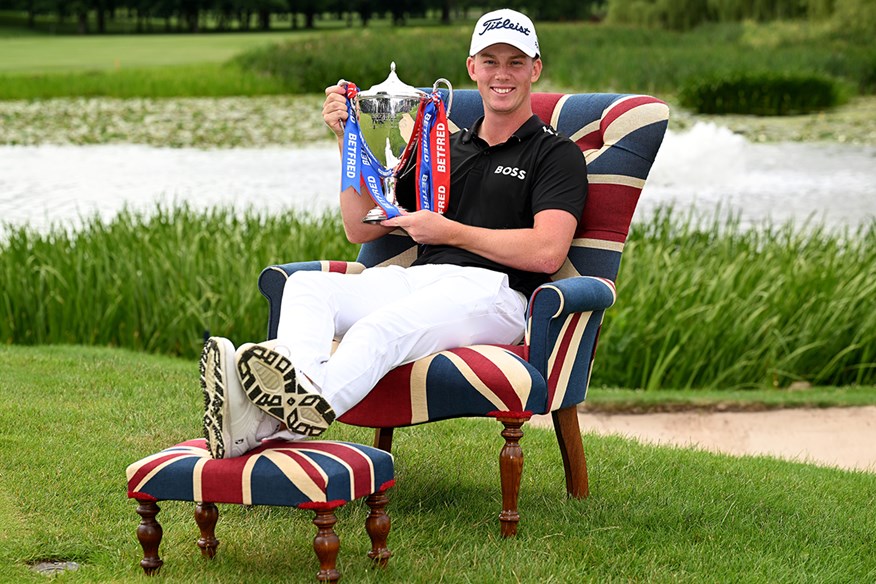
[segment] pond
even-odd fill
[[[0,219],[15,226],[28,223],[40,229],[55,223],[75,228],[84,216],[98,214],[108,220],[124,206],[151,211],[157,203],[170,204],[185,202],[198,209],[225,204],[275,212],[291,209],[318,212],[336,207],[339,182],[338,150],[334,144],[321,143],[297,148],[224,149],[160,148],[137,145],[72,146],[48,145],[22,147],[0,146]],[[743,226],[757,225],[764,221],[804,223],[808,218],[831,228],[860,225],[876,218],[876,147],[818,143],[753,144],[726,129],[709,123],[698,123],[685,132],[668,132],[643,193],[635,220],[646,220],[658,205],[671,203],[681,211],[694,208],[711,216],[716,210],[737,213]]]

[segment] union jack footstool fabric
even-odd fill
[[[152,500],[173,500],[254,505],[288,506],[310,508],[321,506],[334,507],[385,489],[392,485],[394,474],[392,455],[379,449],[353,443],[326,441],[268,442],[240,457],[216,460],[211,458],[204,439],[195,439],[181,443],[139,460],[127,468],[129,498]]]
[[[214,532],[220,514],[216,503],[297,507],[315,512],[313,523],[318,529],[312,544],[320,566],[315,579],[320,582],[337,582],[340,577],[335,565],[341,541],[333,529],[337,519],[333,511],[353,499],[364,498],[370,512],[365,521],[365,529],[373,545],[367,556],[375,563],[384,567],[392,554],[386,546],[391,521],[383,509],[389,501],[383,492],[394,484],[393,458],[389,453],[372,447],[343,442],[310,440],[298,442],[270,441],[239,457],[218,460],[211,458],[204,439],[195,439],[180,443],[135,462],[127,468],[128,496],[138,501],[137,513],[143,518],[137,529],[137,537],[145,553],[140,564],[147,575],[156,574],[164,563],[158,553],[164,530],[156,518],[160,510],[156,502],[170,500],[197,502],[194,518],[202,535],[197,544],[204,556],[213,558],[220,543]]]

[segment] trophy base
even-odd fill
[[[385,211],[380,207],[376,206],[368,212],[362,220],[363,223],[376,224],[381,222],[387,219]],[[401,211],[405,211],[401,207],[397,207]]]
[[[376,224],[381,222],[387,219],[386,215],[382,208],[376,207],[371,210],[363,217],[362,221],[363,223]]]

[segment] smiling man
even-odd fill
[[[475,344],[514,344],[524,338],[527,300],[564,263],[587,195],[586,165],[579,148],[532,113],[531,92],[543,69],[535,27],[527,16],[505,8],[481,16],[473,32],[466,67],[484,102],[484,115],[474,125],[450,136],[450,199],[444,215],[426,210],[403,214],[376,225],[360,221],[374,203],[350,187],[340,192],[340,206],[346,235],[352,243],[365,243],[402,227],[419,246],[417,258],[408,269],[397,266],[369,268],[357,275],[307,271],[294,273],[285,284],[276,340],[235,349],[227,339],[210,338],[201,357],[202,385],[206,400],[205,430],[213,457],[236,456],[251,448],[283,422],[287,428],[272,436],[292,440],[321,434],[333,420],[359,403],[386,373],[397,366],[449,348]],[[344,86],[327,87],[323,115],[325,123],[336,133],[342,153],[347,113]],[[414,173],[399,178],[397,193],[401,205],[414,209]]]

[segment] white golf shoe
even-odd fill
[[[239,456],[256,447],[261,439],[278,431],[280,424],[257,407],[249,400],[240,383],[235,362],[235,349],[230,340],[220,337],[210,337],[205,344],[200,361],[200,381],[205,400],[204,425],[204,434],[212,457],[216,459],[227,458]]]

